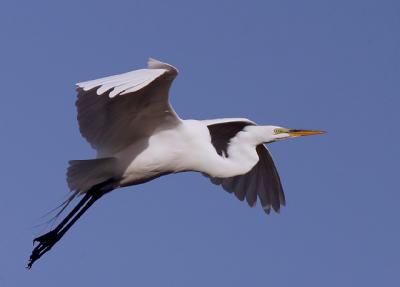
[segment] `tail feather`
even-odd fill
[[[69,161],[69,166],[67,170],[67,182],[70,190],[75,191],[79,193],[83,193],[87,191],[92,187],[111,178],[116,178],[116,173],[115,169],[116,165],[116,159],[112,157],[108,158],[103,158],[87,160],[75,160]],[[73,199],[74,197],[70,198]]]

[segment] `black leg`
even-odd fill
[[[81,200],[74,208],[62,221],[58,226],[49,232],[34,239],[33,242],[38,242],[38,244],[33,250],[28,263],[27,268],[30,269],[34,263],[36,261],[44,254],[50,250],[63,236],[71,227],[88,209],[91,205],[105,194],[113,189],[108,180],[100,185],[96,185],[87,192]]]

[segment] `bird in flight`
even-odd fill
[[[31,268],[34,263],[54,246],[91,205],[105,194],[118,188],[145,183],[158,177],[174,173],[191,171],[203,173],[216,185],[221,185],[227,192],[232,193],[241,201],[246,200],[249,206],[255,206],[258,198],[264,211],[269,214],[272,208],[277,213],[285,203],[285,198],[279,176],[272,158],[265,144],[295,137],[322,134],[324,131],[291,129],[278,126],[258,125],[249,119],[241,118],[230,118],[203,120],[182,120],[170,105],[168,96],[170,87],[179,71],[171,65],[150,58],[147,68],[89,81],[78,83],[76,104],[80,131],[82,135],[98,153],[96,159],[70,161],[67,173],[67,182],[72,194],[64,204],[62,211],[77,196],[83,197],[64,219],[51,231],[34,239],[35,246],[31,254],[27,267]]]

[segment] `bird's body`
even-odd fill
[[[148,138],[140,140],[115,153],[103,154],[101,158],[112,158],[116,160],[112,162],[113,177],[118,178],[120,186],[125,186],[150,178],[156,177],[161,174],[174,173],[186,171],[196,171],[208,174],[213,177],[232,177],[238,175],[247,173],[258,161],[258,156],[255,149],[257,143],[247,142],[244,135],[236,134],[235,139],[240,145],[240,152],[233,152],[236,146],[233,142],[230,147],[233,158],[220,156],[217,152],[211,141],[211,136],[208,128],[207,121],[189,120],[183,120],[173,129],[163,129],[157,130]],[[224,118],[221,122],[227,122]],[[233,122],[238,119],[232,119]]]
[[[167,174],[189,171],[199,172],[207,176],[215,184],[221,185],[225,190],[236,195],[238,199],[247,201],[250,206],[255,206],[258,197],[265,212],[269,213],[271,208],[278,212],[285,203],[285,199],[279,176],[271,156],[264,144],[293,137],[323,133],[318,131],[294,130],[271,125],[261,126],[247,119],[240,118],[205,120],[181,120],[171,106],[168,99],[169,87],[179,71],[170,65],[150,58],[148,68],[77,84],[78,98],[76,104],[78,112],[78,120],[81,133],[97,151],[97,158],[86,160],[71,160],[67,175],[68,186],[74,192],[66,204],[79,195],[84,195],[81,201],[54,230],[35,239],[40,244],[33,249],[28,268],[55,244],[91,205],[104,194],[118,188],[142,183]]]
[[[165,129],[157,131],[148,139],[147,143],[141,142],[128,147],[114,155],[122,165],[124,172],[122,175],[121,185],[126,185],[130,183],[144,178],[156,176],[159,174],[180,172],[185,171],[192,171],[207,172],[207,168],[212,162],[225,161],[217,153],[211,142],[210,134],[206,124],[195,120],[182,120],[180,124],[173,129]],[[135,155],[140,148],[146,143],[146,148],[138,154]],[[130,162],[126,162],[127,158],[131,158]]]

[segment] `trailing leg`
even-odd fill
[[[114,189],[114,181],[115,180],[111,179],[99,184],[94,186],[86,192],[84,196],[81,200],[73,209],[62,221],[59,225],[49,232],[36,238],[33,241],[35,245],[36,241],[38,244],[33,250],[28,263],[27,268],[30,269],[34,263],[36,261],[44,254],[50,250],[64,235],[81,216],[88,210],[91,205],[105,194],[109,192]]]

